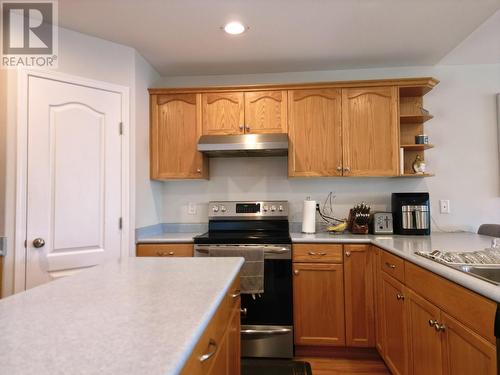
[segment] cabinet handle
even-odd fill
[[[344,172],[349,173],[351,171],[350,167],[344,167],[343,170]]]
[[[336,172],[341,172],[342,170],[342,166],[337,166],[336,170],[338,171]]]
[[[239,124],[239,129],[243,131],[245,127],[242,123],[240,126]]]
[[[325,256],[326,254],[326,252],[317,252],[309,251],[308,254],[312,256],[318,255],[319,256]]]
[[[294,270],[294,274],[297,275],[299,274],[299,270],[295,269],[297,270]]]
[[[388,263],[387,261],[385,264],[388,268],[393,269],[397,268],[396,267],[396,265]]]
[[[209,341],[208,348],[213,347],[213,350],[208,352],[209,353],[204,354],[199,357],[200,362],[204,362],[211,358],[216,352],[217,350],[217,344],[215,340],[214,339],[210,339]]]
[[[241,293],[241,291],[239,290],[234,290],[236,291],[232,294],[231,295],[232,298],[235,299],[239,297],[240,297]]]
[[[156,255],[161,257],[168,256],[172,256],[176,253],[173,251],[168,252],[164,251],[157,251]]]
[[[441,323],[436,322],[435,326],[434,326],[436,331],[439,332],[444,332],[446,328],[444,324],[439,324]]]
[[[247,314],[247,308],[240,308],[240,313],[242,316],[246,316]]]
[[[428,322],[430,327],[435,327],[436,323],[437,325],[438,323],[436,320],[432,319],[431,318]]]
[[[250,131],[250,126],[246,125],[245,128],[245,129],[247,132]]]
[[[346,251],[345,254],[346,257],[350,257],[351,256],[351,252],[350,251]]]
[[[405,298],[406,297],[402,294],[398,293],[396,296],[397,300],[404,300]]]
[[[196,172],[199,173],[201,173],[201,169],[199,168],[197,168]]]

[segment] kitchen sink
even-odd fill
[[[463,272],[484,280],[495,284],[500,286],[500,266],[475,266],[463,265],[461,266],[457,266],[453,267]]]

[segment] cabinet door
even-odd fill
[[[375,288],[374,286],[375,294],[375,345],[380,355],[384,357],[385,350],[385,346],[384,339],[385,341],[384,324],[385,317],[384,315],[383,292],[382,273],[380,265],[381,263],[381,252],[378,248],[374,247],[375,255],[375,262],[374,266],[375,280]]]
[[[398,96],[396,87],[374,87],[370,88],[351,88],[342,90],[342,119],[343,159],[344,175],[361,176],[391,176],[398,175],[399,153],[398,108],[397,104]]]
[[[421,375],[431,374],[442,375],[442,363],[441,334],[433,324],[439,324],[441,315],[440,309],[412,291],[408,290],[407,295],[407,308],[409,332],[409,373]]]
[[[258,92],[247,92],[244,94],[245,98],[245,133],[287,133],[287,91],[260,91]]]
[[[382,286],[384,309],[383,313],[384,317],[385,349],[385,358],[386,363],[393,374],[398,375],[407,374],[407,350],[408,346],[407,333],[407,325],[405,307],[404,286],[399,282],[386,274],[382,273]]]
[[[342,176],[342,170],[341,91],[337,89],[312,89],[310,90],[292,90],[288,91],[289,142],[289,176]]]
[[[442,311],[441,323],[443,324],[443,354],[444,374],[449,375],[456,375],[477,374],[492,375],[497,374],[497,358],[496,347],[488,341],[469,329]]]
[[[372,254],[370,245],[344,245],[344,273],[345,297],[346,345],[354,347],[374,347],[374,296]]]
[[[244,95],[241,91],[234,93],[208,93],[202,94],[203,122],[203,135],[216,135],[243,134],[244,130]]]
[[[293,263],[294,273],[293,290],[295,345],[310,345],[343,346],[345,342],[344,317],[344,302],[343,267],[339,264],[321,264]]]
[[[240,304],[238,303],[237,307],[234,312],[229,326],[227,336],[228,334],[228,373],[229,375],[241,373],[240,367],[241,347],[241,339],[240,320],[241,322],[240,313]]]
[[[202,154],[197,151],[197,144],[201,131],[200,94],[170,94],[168,95],[154,95],[150,96],[151,114],[150,154],[151,160],[151,179],[200,178],[208,178],[208,166]]]
[[[207,373],[209,375],[230,375],[228,367],[228,337],[229,336],[225,335],[220,343],[218,344],[217,351],[213,359],[213,362],[210,369]]]

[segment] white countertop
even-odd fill
[[[189,232],[163,232],[163,233],[152,235],[145,236],[138,238],[137,243],[146,243],[144,244],[150,243],[154,244],[161,243],[193,243],[193,237],[194,237],[203,233]]]
[[[140,374],[157,375],[178,374],[181,370],[244,262],[242,258],[131,258],[119,264],[114,263],[96,267],[66,278],[51,282],[19,294],[0,300],[0,373],[12,375],[103,374],[109,375]]]
[[[327,233],[308,234],[298,233],[291,233],[292,242],[299,243],[370,243],[446,278],[495,301],[500,303],[500,286],[495,285],[459,271],[414,254],[415,251],[430,251],[434,250],[449,251],[477,251],[491,246],[492,237],[465,232],[457,233],[438,233],[427,236],[373,235],[334,235]]]

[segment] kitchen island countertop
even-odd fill
[[[99,374],[114,375],[132,374],[167,375],[180,373],[185,363],[238,273],[243,263],[243,258],[131,258],[119,263],[111,263],[83,271],[73,276],[51,282],[4,299],[0,300],[0,373],[12,375]]]

